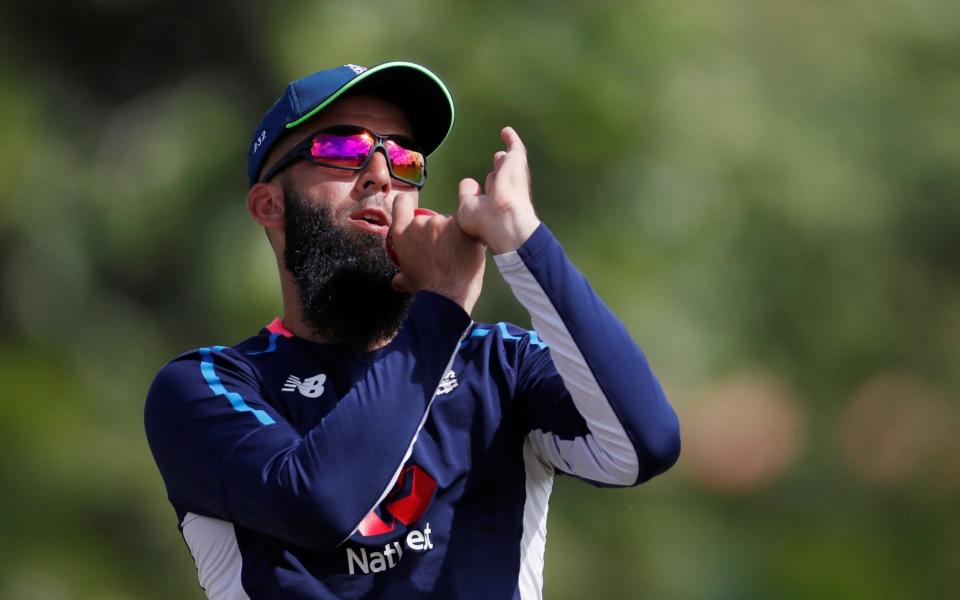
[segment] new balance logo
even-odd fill
[[[436,395],[446,394],[450,392],[459,385],[456,377],[456,373],[452,370],[449,370],[444,376],[437,388]]]
[[[320,396],[324,390],[323,384],[326,379],[326,375],[321,373],[312,377],[307,378],[301,381],[296,375],[289,375],[281,391],[288,392],[299,391],[299,393],[308,398],[315,398]]]

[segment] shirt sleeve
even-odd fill
[[[584,277],[568,260],[560,244],[544,224],[516,251],[494,256],[499,270],[519,301],[529,312],[536,332],[548,348],[544,353],[537,344],[524,343],[520,360],[516,393],[529,441],[540,458],[560,470],[603,486],[634,486],[670,468],[677,460],[680,449],[679,421],[640,348],[635,344],[624,326],[601,300]]]
[[[144,417],[147,437],[172,503],[179,509],[227,520],[307,548],[334,547],[349,537],[367,513],[390,491],[428,414],[435,393],[471,320],[457,304],[430,292],[418,293],[402,330],[382,352],[363,384],[354,386],[310,431],[300,434],[263,397],[258,376],[239,352],[223,347],[202,348],[182,356],[165,366],[156,377],[148,394]]]

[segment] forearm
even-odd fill
[[[411,450],[414,439],[425,421],[436,390],[470,321],[460,308],[432,294],[420,294],[414,304],[410,319],[397,339],[384,350],[374,369],[367,370],[354,386],[320,422],[303,437],[302,443],[277,456],[260,475],[265,490],[272,490],[285,509],[284,527],[315,540],[343,541],[391,488]],[[251,517],[264,514],[261,499],[247,495],[236,495],[228,510],[242,510]],[[224,479],[244,478],[251,466],[239,461],[229,461]],[[263,439],[251,438],[246,444],[270,444],[269,432],[259,434]]]
[[[419,294],[401,333],[368,365],[360,365],[348,391],[306,432],[296,430],[264,396],[261,384],[236,350],[216,348],[185,356],[165,366],[151,388],[145,414],[148,438],[172,502],[182,510],[212,516],[306,547],[331,547],[343,541],[391,488],[428,413],[435,392],[471,320],[454,303],[430,293]]]
[[[677,418],[644,356],[622,324],[596,294],[587,281],[566,258],[560,245],[545,226],[541,226],[517,251],[495,256],[498,267],[518,299],[530,313],[535,329],[550,348],[551,357],[574,403],[590,429],[591,435],[584,449],[603,472],[602,484],[629,485],[643,481],[665,470],[675,462],[679,452],[679,428]]]

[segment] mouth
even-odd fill
[[[355,226],[362,230],[386,236],[390,226],[390,217],[384,210],[377,208],[365,208],[350,215],[350,220]]]

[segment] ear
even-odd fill
[[[248,191],[246,206],[248,212],[256,222],[268,229],[282,229],[284,222],[284,202],[282,188],[274,183],[256,183]]]

